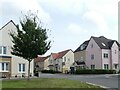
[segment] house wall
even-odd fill
[[[65,72],[70,70],[70,66],[74,63],[74,54],[71,50],[63,56],[63,60],[65,56],[66,58],[65,65],[63,67],[63,73],[65,73]]]
[[[118,46],[116,42],[114,42],[111,48],[112,59],[111,57],[112,61],[111,59],[112,63],[111,61],[112,67],[110,68],[115,69],[114,64],[118,64],[119,56],[119,51]],[[119,70],[119,67],[118,68]]]
[[[108,64],[109,66],[109,70],[111,65],[110,62],[111,57],[110,50],[109,49],[102,49],[102,69],[104,69],[104,64]],[[108,54],[108,58],[104,58],[104,53],[107,53]]]
[[[49,70],[49,66],[48,68],[49,64],[49,60],[48,62],[49,58],[47,58],[44,62],[44,70]]]
[[[18,72],[19,63],[25,63],[25,73],[26,77],[28,74],[28,70],[27,72],[28,68],[28,61],[22,58],[15,56],[11,54],[11,48],[13,44],[11,40],[12,40],[9,34],[11,32],[16,32],[17,30],[16,26],[11,22],[10,23],[5,26],[5,27],[0,30],[0,33],[2,33],[0,37],[2,37],[2,41],[1,39],[2,42],[0,42],[0,46],[6,46],[7,48],[7,53],[2,55],[3,56],[12,56],[11,65],[11,76],[15,76],[16,75],[20,76],[23,74]],[[33,64],[34,66],[33,60],[31,63],[31,67],[30,71],[32,74],[33,76],[33,68],[34,70]]]
[[[80,61],[82,56],[84,62],[86,59],[86,54],[84,49],[83,51],[79,51],[74,53],[74,60],[76,61]]]
[[[50,57],[48,60],[48,64],[49,70],[55,70],[54,67],[54,60],[51,54]]]
[[[22,76],[23,73],[24,73],[25,76],[28,76],[28,61],[22,58],[15,56],[11,56],[13,57],[11,62],[12,64],[12,68],[11,66],[12,69],[11,74],[12,72],[12,76],[18,75],[16,76]],[[32,60],[30,64],[30,72],[33,77],[34,66],[33,62],[34,64],[34,60]],[[19,72],[19,64],[25,64],[25,72],[22,73],[22,72]]]
[[[44,69],[44,62],[42,61],[43,62],[39,62],[41,61],[37,62],[34,64],[39,66],[38,70],[40,70],[40,71]]]
[[[102,52],[100,48],[94,40],[95,39],[91,38],[88,45],[86,49],[86,62],[85,60],[86,66],[90,69],[91,69],[91,65],[95,65],[95,69],[101,69],[102,67],[102,65],[101,58],[102,60],[101,55]],[[91,60],[91,56],[93,53],[94,57],[94,60]],[[92,49],[91,44],[93,44],[93,48]]]
[[[4,29],[3,27],[1,31],[2,35],[2,42],[0,42],[0,46],[6,46],[7,48],[7,55],[11,55],[11,47],[13,44],[11,40],[12,40],[9,34],[11,32],[16,32],[17,29],[15,25],[11,22],[9,24],[8,23],[6,27],[5,25]]]
[[[76,61],[80,61],[82,56],[84,62],[86,59],[86,52],[85,54],[86,51],[84,49],[83,51],[79,51],[74,53],[74,60]]]
[[[62,72],[63,71],[63,67],[62,62],[63,62],[63,58],[58,58],[60,59],[56,59],[55,62],[56,62],[58,71]]]

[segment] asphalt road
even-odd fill
[[[120,84],[120,75],[72,75],[58,74],[40,74],[40,77],[43,78],[65,78],[73,80],[78,80],[84,82],[86,82],[98,85],[99,87],[99,85],[104,87],[107,88],[118,88],[118,84]]]

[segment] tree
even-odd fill
[[[11,52],[12,54],[17,56],[22,57],[27,60],[28,60],[29,64],[28,62],[28,79],[29,81],[30,73],[30,62],[39,55],[42,55],[46,53],[48,49],[49,50],[51,46],[51,41],[48,41],[48,37],[47,33],[48,29],[44,29],[41,25],[41,23],[39,23],[40,21],[36,14],[31,13],[30,15],[25,15],[23,19],[21,21],[20,19],[20,24],[22,28],[22,29],[21,31],[18,25],[17,26],[17,33],[10,32],[10,36],[12,37],[12,41],[14,45],[12,47],[12,52]]]

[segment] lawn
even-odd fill
[[[98,90],[99,87],[91,85],[78,81],[70,80],[66,79],[62,79],[50,78],[41,78],[37,79],[31,79],[30,81],[24,80],[3,80],[2,83],[2,88],[97,88]],[[101,89],[99,90],[103,90],[105,89]]]

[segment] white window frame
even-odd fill
[[[118,69],[118,64],[114,64],[114,68],[117,69]]]
[[[103,57],[107,59],[108,59],[109,56],[108,53],[103,53]]]
[[[0,46],[0,51],[1,49],[0,54],[7,54],[7,47],[5,46]]]
[[[109,69],[109,64],[104,64],[104,69],[107,70]]]
[[[95,55],[93,54],[91,54],[91,60],[94,60],[95,59]]]
[[[66,62],[67,58],[65,57],[64,56],[63,62]]]
[[[0,62],[0,67],[1,67],[0,71],[3,72],[9,72],[9,62]],[[4,66],[5,67],[2,66],[3,64]]]
[[[26,69],[25,66],[26,68],[26,64],[24,63],[19,63],[18,66],[18,72],[21,73],[25,73]],[[24,65],[24,69],[23,67]]]
[[[91,67],[91,69],[95,69],[95,64],[92,64]]]

